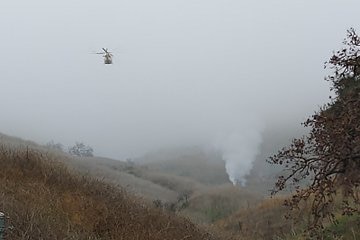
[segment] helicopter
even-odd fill
[[[111,52],[109,52],[107,48],[102,48],[103,52],[95,53],[98,54],[102,54],[104,58],[104,64],[112,64],[113,60],[112,62],[112,58],[113,56]]]

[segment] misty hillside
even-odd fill
[[[30,141],[25,141],[15,137],[10,137],[2,134],[0,138],[0,160],[2,168],[0,185],[0,209],[9,217],[7,222],[11,230],[7,231],[7,236],[11,239],[51,239],[55,237],[66,239],[192,239],[234,239],[258,240],[280,237],[284,239],[302,239],[303,224],[298,226],[282,217],[286,210],[283,205],[284,197],[278,197],[274,199],[263,199],[259,193],[253,192],[253,187],[242,188],[234,186],[227,181],[214,184],[204,184],[191,174],[184,176],[177,173],[171,174],[165,166],[168,162],[172,166],[178,164],[176,159],[180,158],[185,159],[197,156],[199,162],[195,164],[188,160],[182,167],[186,170],[193,170],[194,166],[202,168],[205,153],[194,149],[185,151],[182,148],[182,154],[167,155],[166,159],[174,161],[164,161],[159,155],[159,161],[154,161],[155,154],[148,155],[146,163],[123,162],[102,157],[82,158],[73,157],[65,153],[54,151]],[[337,231],[348,239],[354,234],[359,237],[359,232],[355,231],[356,219],[339,217],[340,226],[327,226],[330,231]],[[180,193],[188,195],[187,205],[179,205],[178,198]],[[210,159],[207,168],[215,170],[224,169],[218,161],[215,165]],[[212,234],[193,224],[212,226]],[[124,189],[143,197],[141,200]],[[215,233],[221,237],[215,238]],[[174,209],[168,207],[174,205]]]
[[[203,230],[186,220],[148,206],[143,202],[123,190],[90,177],[83,176],[69,169],[61,162],[69,156],[47,152],[34,144],[23,146],[15,139],[2,136],[0,143],[0,162],[1,166],[0,177],[0,209],[7,217],[6,239],[125,239],[169,239],[216,239],[213,235]]]
[[[159,200],[167,202],[174,202],[180,194],[187,193],[192,193],[200,190],[209,189],[215,186],[226,184],[230,184],[224,165],[224,161],[214,152],[208,153],[196,148],[177,149],[167,150],[165,154],[162,152],[148,154],[143,158],[125,161],[121,161],[105,158],[97,157],[75,158],[71,158],[71,161],[65,161],[68,165],[84,173],[118,185],[137,195],[145,198],[149,200]]]
[[[272,165],[267,162],[268,159],[275,154],[281,149],[286,146],[290,144],[292,140],[296,137],[300,137],[306,134],[306,129],[301,127],[300,122],[297,124],[275,124],[266,128],[265,129],[262,134],[262,142],[258,152],[254,160],[252,169],[246,177],[247,181],[247,188],[251,190],[260,193],[267,197],[270,193],[270,190],[274,187],[274,183],[277,176],[282,172],[282,167]]]
[[[185,216],[199,223],[208,223],[229,215],[231,211],[235,211],[244,206],[255,203],[253,200],[260,200],[260,194],[256,193],[250,193],[246,190],[232,185],[228,179],[223,161],[218,152],[212,151],[205,151],[196,147],[192,148],[185,148],[171,149],[148,154],[142,159],[137,159],[133,161],[121,161],[100,157],[75,157],[61,151],[56,151],[32,142],[25,141],[19,138],[2,135],[1,142],[17,148],[33,148],[52,156],[57,156],[57,160],[63,163],[69,168],[93,178],[110,183],[142,198],[151,204],[153,201],[158,200],[165,204],[174,205],[176,209],[180,207],[178,201],[179,197],[186,195],[190,206],[186,209],[177,209],[178,214]],[[218,213],[211,214],[212,209],[217,207],[220,201],[223,206],[227,205],[225,213],[216,214]],[[207,199],[207,204],[203,205],[199,199]]]
[[[213,150],[209,150],[207,151],[199,147],[188,147],[186,148],[177,148],[169,149],[148,153],[144,157],[135,159],[135,162],[149,171],[155,172],[155,171],[169,174],[174,176],[178,176],[192,179],[206,185],[218,185],[228,183],[230,183],[225,167],[225,163],[220,152]]]
[[[215,188],[230,185],[229,177],[226,172],[225,165],[221,152],[209,149],[205,150],[199,147],[179,147],[150,152],[142,157],[125,161],[120,161],[112,159],[100,157],[89,157],[85,158],[77,157],[73,157],[66,154],[67,158],[61,158],[64,163],[82,173],[108,182],[122,187],[128,191],[151,201],[156,200],[160,200],[164,202],[175,202],[181,194],[186,193],[192,196],[195,191],[198,195],[200,191],[205,194]],[[282,147],[288,144],[296,132],[292,129],[285,130],[279,127],[274,127],[265,129],[263,136],[263,141],[254,161],[253,168],[247,177],[247,186],[244,188],[256,195],[268,196],[270,190],[273,186],[275,175],[281,170],[278,168],[274,168],[266,162],[266,159]],[[39,148],[42,148],[53,153],[52,149],[45,148],[35,143],[21,140],[13,137],[2,135],[2,141],[12,142],[15,144],[24,146],[30,144]],[[233,188],[237,191],[241,190],[238,188]],[[57,152],[62,155],[65,153]]]
[[[141,196],[145,196],[151,199],[159,198],[165,200],[172,200],[176,199],[176,193],[164,188],[144,179],[139,178],[127,172],[128,168],[128,164],[126,162],[100,157],[91,157],[83,158],[70,155],[61,151],[54,150],[31,141],[26,141],[22,139],[1,134],[0,135],[0,142],[11,147],[20,147],[24,148],[31,147],[55,156],[59,156],[58,161],[61,161],[69,167],[89,176],[106,181],[113,184],[118,185],[127,190]]]
[[[169,212],[176,211],[178,215],[184,216],[197,223],[204,224],[212,223],[228,216],[242,208],[252,206],[262,200],[262,195],[268,195],[263,186],[254,184],[246,187],[233,186],[230,182],[225,168],[225,164],[219,152],[208,150],[204,150],[198,147],[170,149],[150,153],[141,158],[125,161],[121,161],[99,157],[88,157],[84,158],[71,156],[65,153],[52,150],[34,143],[30,143],[36,148],[58,156],[60,161],[64,163],[70,168],[89,176],[115,185],[142,198],[153,206],[160,207],[153,201],[160,201],[162,208],[166,206],[174,206]],[[11,142],[15,146],[27,146],[28,143],[20,139],[3,136],[3,142]],[[179,198],[184,196],[188,197],[186,209],[182,207],[182,202],[178,202]],[[264,180],[257,183],[264,184]]]
[[[106,158],[96,157],[79,158],[75,157],[68,161],[64,161],[68,166],[77,170],[85,174],[119,186],[136,195],[151,200],[159,199],[163,201],[175,201],[177,196],[176,192],[168,188],[164,187],[136,174],[136,172],[140,172],[140,168],[126,162]]]

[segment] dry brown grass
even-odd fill
[[[278,196],[271,198],[265,199],[256,206],[242,209],[228,218],[222,219],[215,223],[216,229],[226,232],[234,239],[251,240],[274,240],[272,239],[283,240],[288,239],[294,240],[317,239],[311,238],[308,234],[307,226],[311,219],[310,210],[311,212],[311,202],[304,202],[297,210],[292,212],[292,218],[284,218],[289,213],[288,208],[284,206],[284,200],[289,198],[289,196]],[[349,239],[353,240],[360,236],[359,228],[359,216],[341,216],[339,209],[334,211],[338,224],[326,220],[324,232],[318,235],[327,240],[334,239]]]
[[[201,189],[201,190],[196,192],[190,197],[189,202],[189,206],[179,213],[185,216],[199,224],[211,224],[215,222],[220,219],[225,218],[243,208],[254,205],[261,199],[258,195],[247,191],[244,189],[236,187],[231,184],[224,184],[224,185],[208,188]]]
[[[196,240],[203,239],[215,239],[215,237],[186,220],[148,207],[139,200],[127,194],[122,190],[108,184],[72,173],[63,165],[54,161],[54,155],[45,153],[39,150],[11,147],[0,144],[0,211],[4,212],[8,218],[6,235],[7,239],[17,240],[22,239],[135,239],[192,239]]]
[[[144,178],[145,177],[134,175],[128,171],[132,169],[128,169],[126,163],[116,160],[106,159],[104,158],[95,157],[91,158],[73,158],[64,162],[69,168],[73,168],[82,173],[98,179],[100,179],[111,184],[118,185],[126,189],[126,191],[143,198],[149,199],[150,201],[158,199],[165,202],[176,201],[177,196],[178,194],[176,192],[164,187]],[[138,171],[138,168],[132,168],[136,171]]]
[[[242,209],[235,214],[226,219],[222,219],[215,224],[217,228],[230,233],[233,235],[234,239],[275,239],[275,237],[283,237],[287,236],[297,229],[293,221],[283,218],[287,210],[283,205],[283,204],[285,198],[279,197],[277,198],[271,198],[263,201],[256,206]]]

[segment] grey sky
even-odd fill
[[[0,132],[10,134],[44,143],[50,140],[70,145],[79,140],[93,146],[97,154],[121,158],[134,156],[163,146],[181,144],[214,144],[221,147],[223,136],[240,135],[244,132],[258,136],[260,130],[276,121],[299,123],[325,101],[330,92],[324,78],[323,63],[340,44],[348,27],[354,27],[360,31],[360,1],[298,0],[252,0],[240,1],[231,0],[113,0],[105,1],[73,0],[51,1],[46,0],[19,1],[0,1],[0,27],[1,35],[0,82],[1,86],[0,103]],[[98,51],[105,46],[114,52],[114,64],[110,66],[103,65],[101,56],[89,54]],[[260,141],[255,137],[256,146]]]

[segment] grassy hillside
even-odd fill
[[[68,161],[64,161],[69,167],[73,168],[82,173],[121,187],[126,189],[126,191],[138,196],[151,200],[159,199],[166,202],[175,201],[178,195],[176,191],[156,183],[140,175],[141,169],[137,166],[130,165],[126,162],[104,158],[98,157],[88,157],[86,158],[72,158]]]
[[[282,237],[282,239],[288,234],[295,231],[293,222],[285,220],[284,215],[286,213],[286,209],[283,205],[283,198],[277,198],[271,199],[264,200],[256,205],[241,209],[227,218],[222,219],[215,223],[217,227],[222,230],[227,231],[236,237],[247,239],[273,239],[276,237]]]
[[[64,165],[58,162],[59,155],[48,153],[38,149],[22,147],[14,147],[2,142],[0,146],[0,211],[4,212],[8,218],[7,239],[144,239],[215,239],[215,237],[186,220],[149,207],[138,199],[129,195],[123,190],[108,184],[70,172]]]
[[[230,183],[229,178],[226,172],[225,164],[220,153],[215,151],[206,151],[198,147],[186,148],[168,149],[147,154],[145,157],[134,160],[140,165],[146,168],[147,170],[156,171],[176,176],[187,178],[205,185],[219,185],[227,183]]]
[[[188,207],[183,209],[181,212],[182,215],[187,217],[194,222],[201,224],[212,224],[218,220],[225,218],[240,210],[240,209],[247,208],[254,205],[261,200],[258,194],[252,193],[242,188],[236,187],[231,184],[225,184],[220,186],[219,186],[201,190],[195,193],[190,197]]]
[[[311,203],[304,203],[299,211],[294,212],[293,219],[289,219],[284,216],[288,213],[288,209],[283,204],[287,196],[277,196],[279,197],[265,199],[254,206],[241,209],[227,218],[221,219],[215,223],[216,228],[223,233],[227,232],[232,239],[255,240],[294,240],[317,239],[308,237],[307,224],[309,220],[310,207]],[[350,240],[360,239],[360,216],[343,216],[340,212],[333,212],[336,216],[336,222],[327,222],[321,239],[331,240],[335,239]]]
[[[32,142],[22,140],[4,135],[0,135],[0,211],[5,212],[8,217],[8,239],[179,239],[218,239],[202,228],[207,225],[223,239],[240,239],[251,240],[262,239],[305,240],[303,234],[307,220],[307,210],[298,213],[299,223],[283,218],[286,211],[283,205],[284,197],[263,200],[262,194],[254,191],[253,186],[243,188],[232,186],[222,174],[225,172],[222,162],[213,155],[196,150],[179,152],[173,155],[152,155],[148,161],[139,163],[123,162],[105,158],[74,158],[62,152],[53,151]],[[330,223],[326,225],[327,233],[323,239],[360,239],[360,232],[357,225],[360,219],[356,217],[344,217],[337,213],[338,224]],[[214,175],[215,180],[209,184],[204,181],[217,171],[223,171]],[[186,195],[186,200],[178,199]],[[135,197],[132,193],[144,198]],[[183,175],[185,169],[189,173]]]

